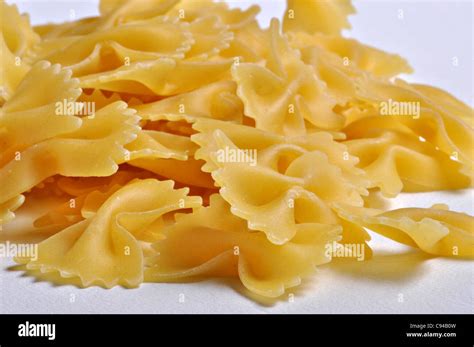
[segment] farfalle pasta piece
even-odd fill
[[[455,212],[438,206],[434,206],[430,208],[403,208],[380,213],[375,210],[336,205],[339,216],[347,220],[367,228],[396,241],[410,246],[419,248],[425,252],[434,255],[447,256],[474,257],[474,218],[464,213]]]
[[[84,76],[80,78],[81,86],[85,88],[101,89],[118,92],[126,92],[132,90],[136,93],[147,95],[162,95],[166,96],[188,92],[210,83],[223,79],[228,72],[233,60],[211,61],[184,61],[167,58],[161,58],[156,60],[133,63],[128,66],[124,66],[112,71]]]
[[[3,106],[0,110],[0,171],[5,175],[9,163],[22,161],[22,151],[31,146],[43,141],[77,129],[81,126],[82,120],[73,113],[69,112],[63,108],[58,109],[58,102],[60,105],[71,103],[81,108],[75,101],[81,92],[78,86],[78,81],[70,78],[71,71],[61,70],[60,66],[51,64],[43,61],[34,65],[18,86],[16,91]],[[23,191],[19,191],[17,196],[11,195],[7,197],[0,196],[1,215],[2,224],[14,217],[14,212],[24,201],[24,196],[20,195]],[[37,93],[37,80],[42,80],[43,85],[49,89],[49,93]],[[8,181],[2,181],[2,185],[7,185]]]
[[[0,169],[0,178],[3,183],[0,187],[0,203],[7,201],[33,187],[45,179],[58,174],[66,176],[109,176],[118,170],[117,162],[122,162],[128,153],[123,146],[136,138],[136,133],[139,129],[137,125],[139,118],[135,115],[135,111],[127,108],[126,104],[121,101],[100,109],[93,118],[85,118],[78,130],[43,141],[22,151],[18,160],[13,159]]]
[[[328,34],[340,34],[342,29],[350,29],[351,27],[347,17],[356,12],[350,0],[333,0],[329,1],[311,0],[288,0],[283,22],[283,27],[285,31],[303,31],[311,34],[317,32]]]
[[[238,8],[230,9],[228,4],[205,0],[201,1],[183,0],[178,3],[173,9],[168,12],[169,16],[178,18],[183,21],[191,22],[191,28],[196,23],[204,24],[214,18],[218,18],[221,25],[213,30],[220,35],[210,35],[211,40],[205,40],[211,44],[213,54],[219,53],[224,58],[242,59],[245,61],[255,61],[260,60],[254,50],[259,51],[261,47],[265,42],[264,35],[261,35],[261,30],[255,18],[260,10],[259,6],[254,5],[245,10],[242,10]],[[202,46],[198,35],[194,34],[196,41],[196,46]],[[209,25],[206,29],[209,31]]]
[[[332,225],[314,224],[298,224],[298,233],[292,240],[283,245],[275,245],[269,242],[263,233],[250,231],[246,227],[246,222],[230,213],[229,205],[217,195],[212,195],[210,206],[198,209],[193,214],[176,216],[177,223],[162,230],[164,238],[153,246],[160,254],[148,260],[144,278],[149,282],[160,282],[173,281],[202,276],[227,276],[238,277],[247,289],[257,294],[268,297],[277,297],[283,295],[286,289],[299,285],[302,278],[315,272],[315,266],[328,262],[330,258],[326,255],[326,245],[339,239],[340,227]]]
[[[411,73],[413,70],[405,59],[396,54],[391,54],[364,44],[356,40],[333,35],[323,35],[318,33],[311,35],[304,32],[288,32],[289,43],[296,48],[302,49],[305,48],[318,47],[322,49],[318,54],[325,55],[329,53],[334,53],[341,59],[338,63],[341,70],[350,65],[362,70],[369,72],[376,76],[387,78],[395,76],[401,73]]]
[[[30,60],[37,60],[46,59],[54,63],[58,63],[71,69],[76,77],[83,76],[113,70],[132,63],[165,57],[174,58],[183,58],[185,53],[190,50],[194,42],[188,25],[175,20],[171,20],[167,17],[159,17],[148,20],[138,21],[99,31],[83,36],[70,36],[65,38],[61,37],[56,39],[45,40],[35,48],[35,52],[30,56]]]
[[[255,120],[255,126],[260,129],[288,135],[302,134],[311,126],[321,129],[330,130],[340,129],[344,124],[344,117],[333,112],[336,101],[327,92],[326,86],[322,81],[318,80],[311,67],[301,61],[299,52],[289,47],[286,37],[280,34],[278,20],[273,19],[267,33],[270,46],[266,63],[266,67],[253,63],[242,63],[234,65],[232,69],[232,75],[238,86],[237,93],[244,103],[245,107],[245,114]]]
[[[15,157],[19,152],[31,145],[56,136],[76,130],[81,126],[82,122],[81,118],[77,117],[74,112],[69,112],[68,108],[62,105],[73,105],[72,111],[81,110],[82,106],[76,101],[81,92],[77,79],[71,79],[71,70],[63,69],[58,65],[52,65],[48,62],[42,61],[34,65],[19,85],[16,92],[3,106],[0,110],[0,140],[2,144],[1,151],[0,166],[4,165]],[[41,81],[43,86],[48,89],[48,93],[38,93],[37,86],[38,81]]]
[[[101,284],[108,288],[118,285],[122,285],[126,287],[137,287],[143,280],[143,252],[138,240],[156,240],[156,236],[150,233],[148,227],[152,225],[159,230],[164,223],[163,216],[167,213],[186,208],[195,208],[201,205],[201,199],[197,197],[187,197],[188,189],[173,190],[173,182],[169,181],[162,182],[152,179],[134,181],[117,191],[102,205],[94,216],[71,226],[42,242],[38,246],[38,259],[22,258],[16,258],[17,262],[25,263],[28,269],[39,269],[43,272],[57,271],[64,277],[79,277],[83,286],[89,286],[95,284]]]
[[[0,58],[0,105],[10,98],[18,85],[30,68],[29,64],[24,62],[23,58],[32,47],[39,42],[40,38],[33,30],[30,25],[28,15],[21,15],[15,5],[9,5],[2,1],[0,5],[0,49],[1,53]]]
[[[86,218],[89,218],[95,214],[100,207],[110,196],[129,182],[137,178],[143,179],[152,177],[153,175],[146,172],[138,172],[130,170],[126,171],[122,170],[111,176],[103,177],[89,177],[85,178],[79,177],[59,177],[55,180],[58,189],[65,194],[64,202],[54,206],[45,213],[37,217],[34,221],[33,226],[40,229],[46,227],[51,231],[59,231]],[[31,196],[30,192],[27,196]]]
[[[370,118],[366,118],[352,124],[346,130],[349,140],[344,142],[348,148],[349,152],[360,159],[359,165],[366,173],[371,183],[370,187],[379,187],[385,196],[394,197],[402,191],[410,192],[465,188],[471,186],[471,179],[463,173],[463,165],[453,160],[445,153],[436,149],[433,145],[427,142],[421,142],[418,137],[413,134],[396,129],[384,128],[389,124],[388,120],[383,120],[381,115]]]
[[[238,216],[247,220],[249,229],[264,231],[271,243],[284,244],[295,236],[298,223],[307,223],[312,222],[329,224],[338,222],[327,204],[327,202],[348,201],[357,206],[363,206],[361,195],[369,194],[365,188],[366,181],[360,178],[364,172],[353,167],[355,160],[347,155],[349,164],[344,163],[344,146],[333,141],[329,134],[316,134],[305,139],[301,137],[288,138],[248,127],[216,121],[202,119],[196,122],[193,127],[201,133],[191,137],[201,147],[194,156],[207,162],[201,169],[211,173],[217,185],[221,187],[220,194],[231,206],[231,211]],[[349,178],[356,178],[352,183]],[[234,139],[238,145],[231,141]]]
[[[343,59],[336,55],[327,51],[320,47],[311,45],[307,46],[303,46],[299,48],[303,62],[313,67],[314,72],[320,80],[326,84],[328,91],[335,99],[338,106],[346,107],[352,103],[357,105],[360,90],[364,90],[366,81],[370,76],[365,72],[353,66],[345,65]],[[345,112],[340,112],[346,118],[344,123],[348,123],[349,121]]]
[[[359,67],[354,61],[330,51],[318,42],[318,37],[326,37],[318,34],[311,35],[301,32],[288,32],[289,41],[292,46],[300,50],[302,60],[307,64],[313,67],[314,71],[320,80],[324,81],[330,94],[335,97],[338,105],[342,107],[337,112],[345,116],[346,124],[350,124],[355,119],[364,118],[364,114],[378,107],[378,105],[367,103],[368,98],[367,95],[374,83],[388,84],[387,80],[375,75],[376,70],[380,70],[378,74],[392,75],[401,72],[407,72],[411,69],[403,59],[398,56],[389,54],[381,51],[376,53],[379,58],[366,66]],[[335,40],[344,42],[344,38],[333,37],[325,40]],[[370,51],[371,47],[359,49]],[[380,69],[377,64],[376,61],[380,61]],[[386,54],[386,58],[380,58]]]
[[[135,107],[139,115],[144,119],[153,121],[162,120],[168,120],[175,121],[183,119],[190,121],[196,118],[204,117],[231,121],[235,121],[241,123],[243,119],[243,104],[236,94],[236,84],[232,81],[219,81],[202,87],[193,91],[174,96],[152,103],[143,104]]]
[[[255,5],[244,11],[240,9],[230,9],[226,3],[207,0],[202,0],[198,1],[194,0],[121,0],[117,1],[101,0],[99,8],[102,16],[112,18],[116,22],[125,23],[142,19],[148,19],[163,15],[179,19],[186,22],[191,22],[197,19],[212,15],[218,16],[221,22],[226,25],[232,30],[240,27],[255,17],[259,10],[259,7]]]
[[[328,37],[320,35],[315,35],[320,45],[324,46],[324,48],[339,55],[340,57],[348,59],[350,63],[355,64],[359,68],[380,77],[389,78],[402,73],[412,73],[413,70],[406,60],[397,54],[391,54],[367,45],[365,45],[356,40],[339,37]]]
[[[57,24],[48,24],[35,27],[35,31],[41,35],[44,40],[64,37],[78,36],[87,35],[99,31],[110,29],[127,23],[139,20],[146,20],[165,15],[180,0],[168,0],[164,1],[160,0],[114,0],[112,1],[101,1],[99,7],[102,16],[85,18],[74,21]]]
[[[420,136],[450,156],[456,157],[466,168],[466,173],[472,177],[474,174],[474,158],[472,150],[474,146],[474,131],[461,117],[457,116],[458,112],[452,113],[453,109],[445,106],[446,102],[438,103],[436,94],[430,93],[423,94],[423,89],[418,90],[405,81],[397,80],[392,84],[381,81],[372,80],[365,92],[364,101],[376,106],[379,112],[382,104],[386,105],[390,102],[403,103],[411,105],[413,109],[418,109],[420,111],[415,113],[406,115],[396,115],[392,117],[409,129],[418,136]]]
[[[192,45],[191,51],[186,54],[188,58],[199,59],[204,59],[216,54],[220,51],[227,48],[233,37],[232,30],[244,25],[254,18],[259,9],[257,6],[253,6],[246,11],[242,11],[238,9],[229,9],[226,4],[200,1],[149,1],[131,0],[105,5],[106,13],[102,19],[96,18],[87,23],[79,21],[83,25],[78,25],[71,28],[56,28],[55,30],[47,29],[51,32],[45,36],[45,47],[52,45],[46,41],[50,38],[55,38],[57,42],[53,48],[58,48],[67,37],[78,35],[89,34],[94,31],[102,31],[128,25],[135,25],[140,22],[155,20],[160,16],[167,15],[162,18],[171,18],[175,21],[179,20],[180,24],[190,24],[190,33],[192,40],[186,42]],[[121,52],[124,48],[108,44],[105,48]],[[134,51],[126,54],[118,54],[122,56],[126,56],[133,61]],[[158,40],[162,42],[174,41],[167,38],[167,40]],[[98,59],[99,47],[94,56]],[[142,51],[142,59],[148,58]],[[191,45],[186,45],[188,51]],[[89,64],[93,57],[89,57]]]

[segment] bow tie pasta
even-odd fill
[[[387,209],[386,202],[400,193],[471,188],[474,175],[473,109],[437,87],[408,83],[396,77],[413,70],[402,57],[342,36],[342,30],[350,28],[348,16],[355,12],[349,0],[289,0],[282,21],[273,18],[268,28],[262,28],[256,19],[260,6],[238,9],[210,0],[101,0],[98,17],[32,27],[16,7],[1,3],[0,21],[0,213],[1,241],[38,243],[37,255],[15,257],[33,277],[52,272],[63,282],[90,285],[136,287],[145,282],[182,282],[204,277],[236,277],[251,293],[276,299],[337,256],[364,261],[378,255],[370,244],[370,231],[434,256],[474,258],[474,217],[444,207]]]

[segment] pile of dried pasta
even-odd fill
[[[37,257],[16,257],[34,277],[50,271],[67,282],[89,285],[137,287],[143,282],[187,281],[194,278],[236,276],[250,292],[276,298],[314,272],[316,266],[331,261],[328,244],[351,251],[354,245],[365,245],[365,260],[371,257],[366,228],[435,256],[474,257],[474,225],[472,216],[449,210],[446,205],[385,211],[372,203],[377,197],[392,198],[400,193],[471,188],[473,175],[473,110],[446,92],[431,86],[408,83],[394,76],[412,71],[404,59],[341,36],[341,30],[349,28],[347,16],[355,11],[349,1],[289,0],[282,22],[274,18],[268,28],[261,28],[256,20],[259,6],[232,10],[225,3],[206,0],[105,0],[100,3],[100,16],[63,23],[32,27],[27,16],[19,14],[17,8],[1,2],[0,145],[0,234],[3,241],[39,243]],[[419,105],[418,117],[380,112],[386,102]]]

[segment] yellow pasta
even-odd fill
[[[146,172],[136,172],[129,170],[122,170],[111,176],[96,178],[95,177],[78,179],[70,177],[61,177],[55,180],[58,188],[62,193],[64,202],[54,206],[50,210],[36,218],[33,223],[34,228],[43,228],[47,227],[50,231],[54,230],[59,231],[70,225],[74,224],[85,218],[91,217],[109,197],[119,189],[135,178],[147,178],[152,176]]]
[[[193,43],[190,49],[185,55],[186,59],[199,60],[203,60],[211,58],[220,52],[220,51],[229,47],[229,43],[233,38],[233,33],[229,31],[227,26],[220,21],[219,17],[215,16],[206,16],[204,17],[198,18],[190,23],[189,28],[194,42]]]
[[[310,35],[305,32],[288,32],[289,41],[294,47],[305,50],[319,48],[318,55],[321,55],[323,60],[329,54],[334,54],[342,59],[337,62],[339,68],[343,70],[348,66],[352,65],[364,71],[372,73],[376,76],[385,77],[390,77],[395,76],[401,73],[411,73],[413,70],[403,58],[395,54],[391,54],[363,44],[356,40],[337,36],[329,36],[316,33],[317,34]]]
[[[249,232],[244,221],[230,213],[228,205],[217,195],[213,195],[209,207],[199,209],[190,215],[177,216],[177,223],[163,230],[164,240],[154,245],[160,256],[149,260],[145,272],[146,281],[169,281],[204,275],[219,276],[238,276],[244,285],[253,292],[268,297],[277,297],[283,294],[285,289],[300,285],[302,277],[312,273],[315,266],[330,261],[325,252],[325,244],[339,239],[340,227],[322,224],[299,224],[298,234],[290,241],[281,247],[268,242],[262,233]]]
[[[190,122],[195,118],[212,118],[231,121],[235,121],[241,123],[243,120],[243,104],[236,94],[236,84],[231,81],[221,81],[209,84],[201,88],[174,96],[152,103],[140,105],[135,108],[143,119],[154,121],[161,120],[169,120],[174,121],[183,119]]]
[[[374,128],[367,132],[367,127],[375,124],[381,119],[377,118],[363,119],[353,124],[346,130],[350,140],[344,142],[348,147],[348,151],[360,159],[359,165],[367,174],[371,182],[370,187],[379,187],[384,194],[389,197],[394,197],[402,191],[411,192],[450,189],[459,189],[469,187],[471,181],[469,177],[462,173],[463,166],[444,153],[436,149],[428,143],[420,141],[418,137],[412,134],[393,129],[386,129]]]
[[[319,32],[326,34],[340,34],[340,30],[351,28],[347,18],[348,16],[356,11],[349,0],[319,1],[295,0],[287,0],[287,8],[285,12],[283,26],[286,31],[302,31],[310,33]]]
[[[234,38],[230,43],[228,48],[220,52],[220,55],[225,58],[232,58],[237,62],[263,62],[264,49],[267,44],[265,32],[261,30],[257,21],[254,17],[256,13],[253,13],[252,17],[234,30]]]
[[[0,59],[0,105],[10,98],[18,85],[30,68],[29,64],[25,63],[23,59],[27,53],[40,39],[38,35],[33,31],[29,23],[29,18],[25,15],[20,15],[15,5],[9,5],[2,1],[0,5],[0,50],[1,54]]]
[[[467,172],[472,176],[473,164],[474,159],[472,149],[474,145],[474,140],[472,134],[472,128],[464,119],[452,113],[452,109],[446,108],[443,103],[437,104],[435,99],[430,98],[430,94],[426,95],[421,91],[418,91],[408,83],[401,80],[396,80],[393,84],[377,81],[371,81],[368,85],[364,99],[373,104],[379,104],[390,100],[394,100],[398,102],[413,103],[419,107],[419,113],[412,116],[402,116],[397,118],[397,121],[410,128],[413,132],[449,155],[455,155],[459,161],[464,164]],[[472,115],[472,108],[471,112],[467,113],[465,117]]]
[[[335,103],[332,97],[328,94],[324,84],[311,73],[311,68],[301,61],[299,52],[290,48],[286,38],[279,33],[279,24],[277,20],[273,20],[267,34],[267,39],[269,43],[266,68],[254,63],[242,63],[233,67],[233,77],[238,85],[238,95],[243,100],[245,107],[245,113],[250,117],[255,119],[255,123],[257,128],[284,134],[300,134],[312,128],[316,128],[328,130],[338,130],[344,125],[344,118],[332,111]]]
[[[196,158],[206,160],[203,170],[210,171],[217,185],[221,187],[220,194],[231,206],[234,214],[247,220],[250,229],[264,231],[271,242],[278,244],[282,244],[288,241],[296,234],[297,224],[313,222],[332,224],[338,223],[326,202],[336,202],[342,200],[361,207],[363,203],[361,196],[367,194],[363,172],[353,167],[355,158],[343,159],[345,147],[334,142],[329,134],[317,133],[305,137],[287,138],[248,127],[208,120],[196,121],[194,127],[201,133],[191,138],[202,148],[196,153]],[[322,186],[316,182],[325,180],[328,185]],[[229,138],[236,139],[237,145]],[[243,161],[236,156],[244,156]]]
[[[162,95],[167,96],[190,91],[206,84],[221,80],[227,73],[233,60],[213,61],[177,61],[170,58],[162,58],[155,60],[151,60],[136,62],[129,65],[125,65],[117,69],[103,73],[98,73],[80,77],[81,87],[88,88],[103,89],[116,92],[126,92],[131,90],[137,93],[147,95]]]
[[[2,145],[0,149],[0,177],[2,177],[2,184],[0,198],[0,225],[13,218],[13,211],[19,207],[24,201],[24,197],[19,195],[41,181],[32,182],[30,186],[9,195],[6,190],[16,190],[16,184],[10,183],[16,180],[25,181],[25,175],[12,174],[14,167],[22,164],[24,157],[24,151],[41,142],[78,129],[81,125],[81,119],[73,114],[68,114],[64,112],[56,112],[56,102],[66,100],[74,103],[81,91],[78,87],[78,81],[70,78],[70,71],[61,71],[59,65],[52,65],[47,62],[39,62],[28,72],[18,86],[16,91],[0,110],[0,141]],[[50,90],[49,94],[37,94],[36,83],[40,79]],[[35,132],[30,131],[35,128]]]
[[[35,47],[34,51],[28,58],[33,61],[45,59],[54,63],[58,63],[71,69],[77,77],[115,69],[125,64],[129,64],[137,61],[152,60],[162,57],[184,57],[184,53],[190,50],[193,40],[192,34],[189,30],[189,26],[165,17],[158,18],[126,24],[106,30],[99,31],[83,36],[72,36],[53,39],[47,39]]]
[[[418,247],[429,254],[447,256],[474,257],[474,226],[472,222],[472,217],[466,214],[451,211],[435,206],[429,209],[415,208],[405,208],[379,213],[372,211],[367,212],[360,208],[338,206],[337,209],[340,216],[348,220],[361,225],[401,243],[414,247]]]
[[[35,277],[46,271],[58,274],[62,282],[133,288],[144,282],[182,282],[204,277],[237,277],[250,293],[275,299],[315,272],[315,267],[339,257],[362,261],[378,255],[371,243],[370,231],[435,256],[474,258],[474,217],[444,207],[387,209],[388,200],[404,192],[451,190],[472,187],[474,175],[474,110],[446,92],[433,86],[404,82],[397,75],[413,71],[405,59],[342,36],[342,31],[350,28],[348,16],[355,11],[349,1],[288,0],[282,20],[272,19],[268,28],[262,28],[256,18],[261,8],[233,9],[224,3],[208,0],[101,0],[98,16],[62,23],[31,27],[27,17],[2,1],[0,7],[0,211],[1,241],[38,243],[38,257],[15,257]],[[414,107],[400,113],[400,105]]]
[[[133,181],[107,199],[94,216],[71,226],[39,244],[39,259],[17,259],[21,262],[26,262],[29,269],[40,269],[44,272],[57,271],[63,276],[78,276],[85,286],[98,282],[108,287],[120,284],[129,287],[137,286],[143,281],[143,254],[138,240],[150,241],[158,237],[146,230],[151,225],[160,225],[164,223],[163,216],[167,213],[180,209],[200,206],[200,197],[186,197],[187,189],[174,190],[172,182],[168,181],[162,182],[152,179],[151,180]],[[97,253],[101,255],[100,262],[95,261]]]
[[[14,219],[15,217],[14,211],[20,207],[23,203],[25,199],[26,198],[22,195],[18,195],[6,201],[1,204],[0,205],[0,225],[8,222]]]
[[[77,117],[74,112],[70,112],[65,108],[57,108],[59,102],[60,106],[65,101],[74,104],[81,92],[77,79],[71,79],[71,72],[67,70],[61,70],[60,65],[52,65],[44,60],[36,64],[23,79],[12,98],[5,103],[0,111],[1,116],[0,126],[3,130],[0,136],[2,143],[2,165],[14,158],[16,152],[20,151],[35,143],[52,138],[59,135],[77,130],[82,124],[81,118]],[[39,79],[48,88],[49,93],[38,93],[36,84]],[[78,104],[79,112],[83,105]],[[37,130],[31,133],[31,128]]]

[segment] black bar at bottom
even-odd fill
[[[408,345],[473,346],[472,315],[0,315],[0,346],[4,347],[29,345],[38,346],[60,346],[81,345],[86,346],[105,343],[109,346],[118,342],[122,345],[130,344],[131,346],[146,345],[156,346],[171,343],[181,344],[187,342],[203,344],[211,342],[254,345],[259,340],[265,343],[292,341],[296,343],[308,343],[313,346],[332,345],[341,346],[355,344],[386,346]]]

